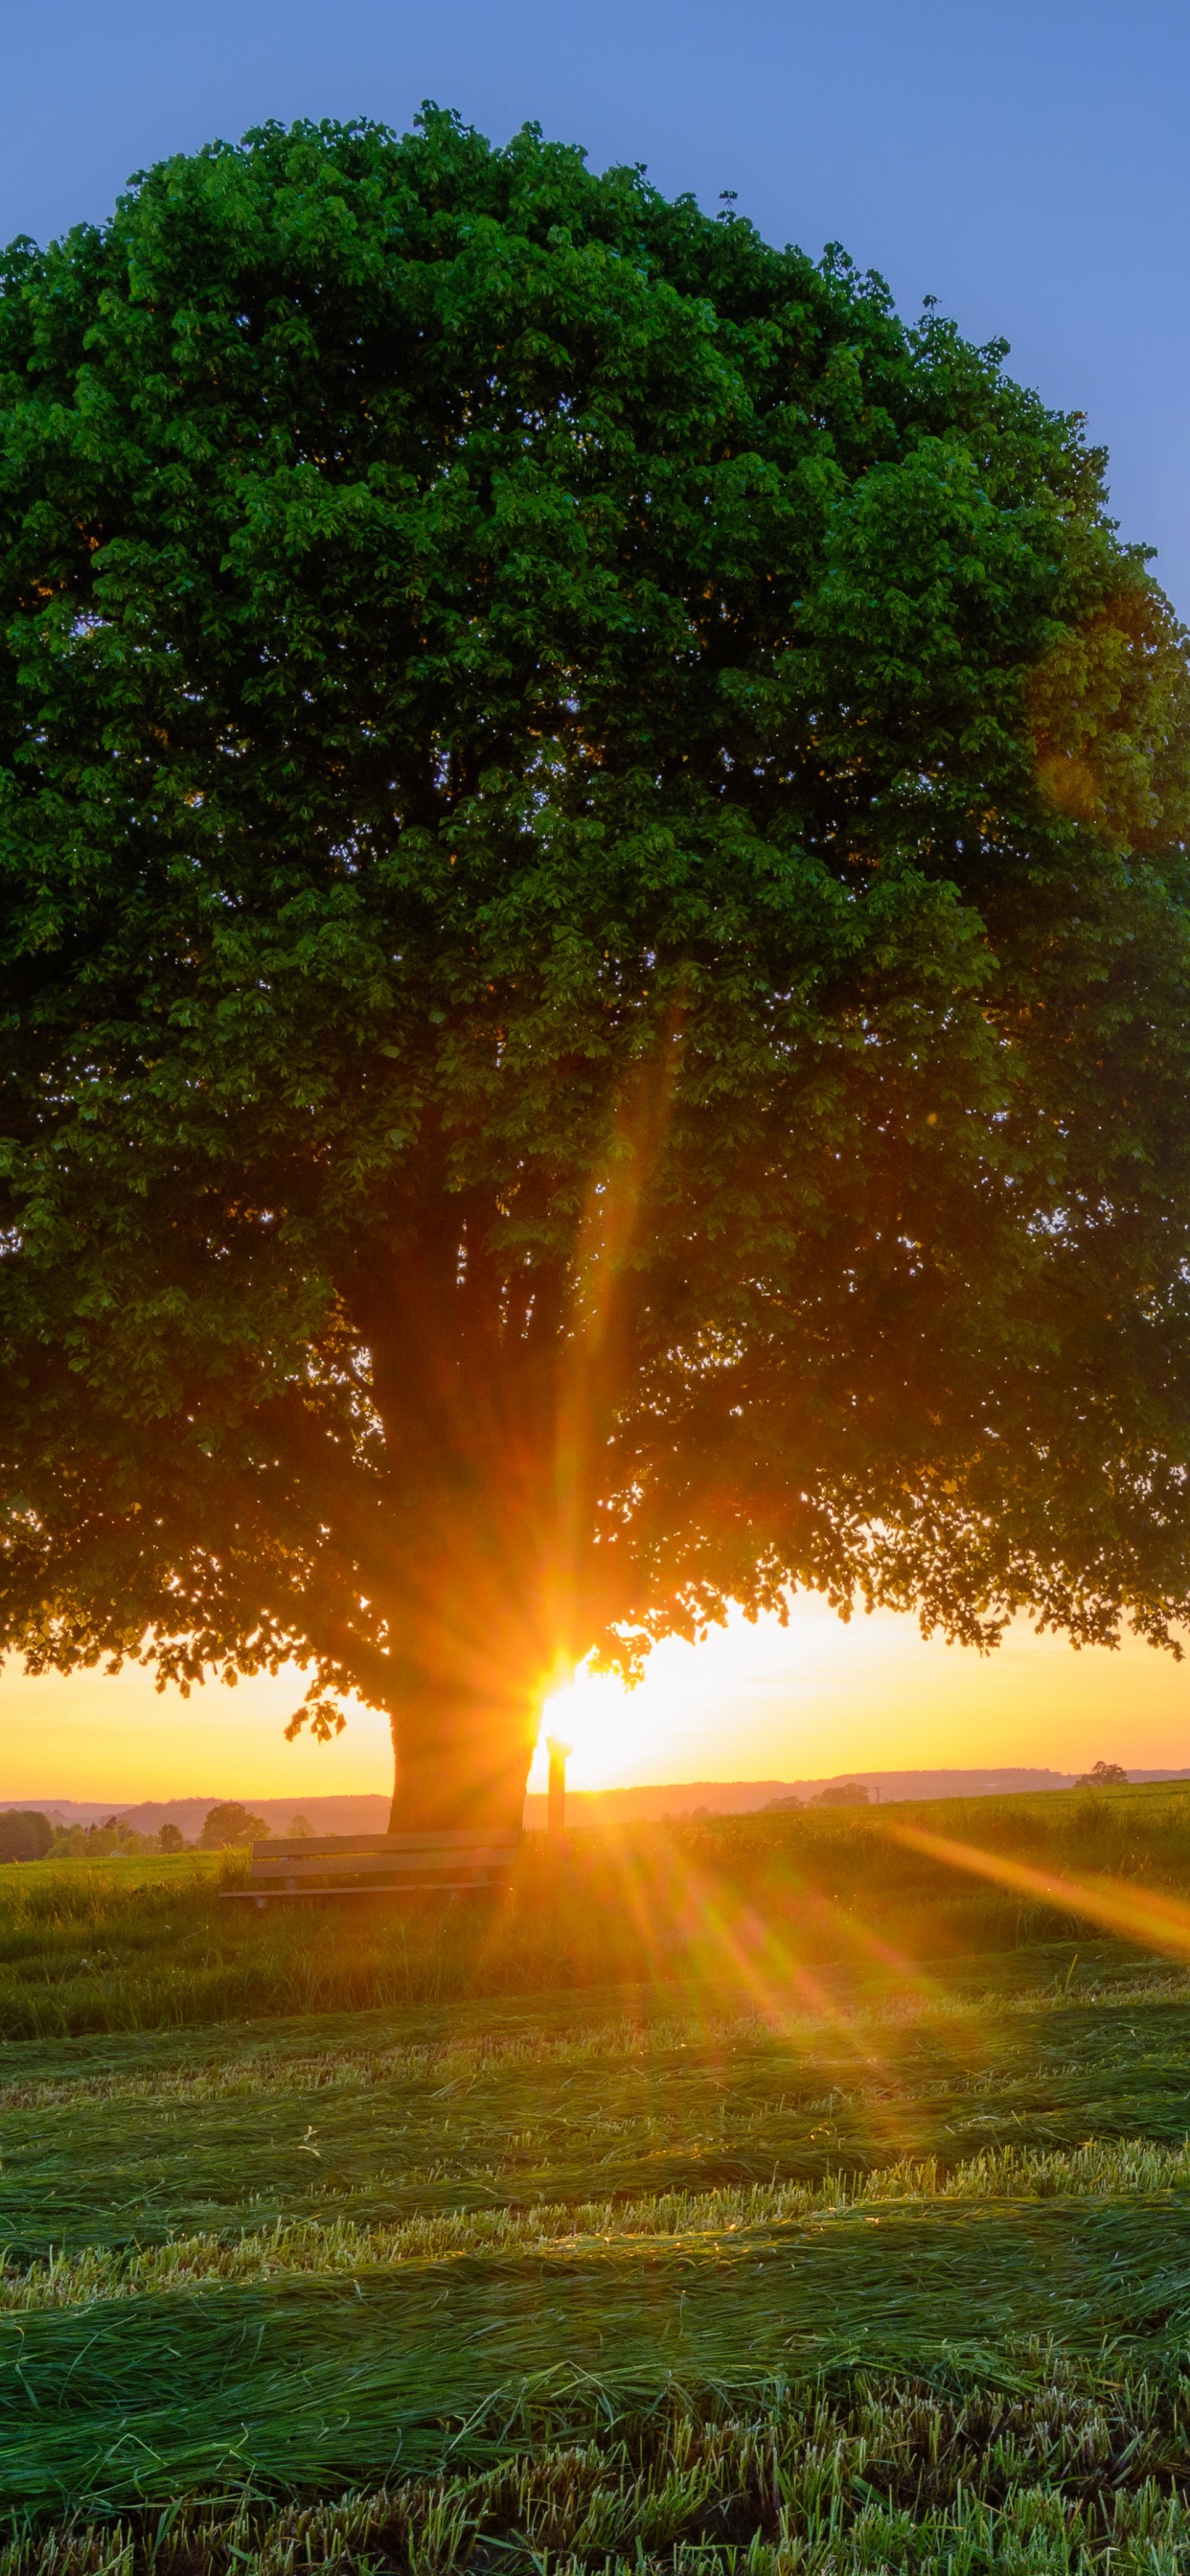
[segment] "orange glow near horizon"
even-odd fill
[[[629,1693],[615,1678],[584,1670],[547,1700],[541,1735],[558,1734],[574,1746],[567,1778],[576,1790],[651,1781],[821,1777],[846,1771],[1017,1766],[1077,1770],[1102,1757],[1136,1768],[1190,1767],[1190,1668],[1130,1637],[1118,1651],[1075,1649],[1020,1622],[989,1656],[923,1639],[913,1620],[887,1612],[842,1623],[822,1600],[806,1595],[794,1602],[788,1627],[735,1615],[696,1647],[674,1639],[654,1649],[641,1684]],[[539,1754],[530,1785],[544,1787],[544,1764]]]
[[[697,1647],[672,1640],[656,1649],[636,1692],[586,1672],[548,1701],[542,1729],[574,1744],[568,1782],[576,1789],[655,1782],[814,1778],[854,1770],[1013,1765],[1082,1769],[1101,1756],[1129,1767],[1190,1767],[1190,1670],[1132,1640],[1118,1652],[1075,1652],[1060,1639],[1038,1638],[1022,1623],[989,1658],[922,1640],[912,1620],[885,1613],[844,1624],[816,1597],[796,1600],[788,1627],[736,1617]],[[115,1680],[99,1674],[25,1679],[10,1664],[0,1678],[0,1798],[110,1798],[113,1804],[184,1795],[290,1798],[389,1790],[392,1764],[387,1722],[375,1712],[354,1707],[346,1733],[330,1745],[284,1742],[284,1722],[303,1694],[302,1678],[291,1672],[226,1689],[214,1683],[184,1702],[175,1690],[157,1696],[150,1675],[130,1667]],[[540,1753],[530,1785],[545,1787],[545,1756]]]

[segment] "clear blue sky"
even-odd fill
[[[1082,408],[1111,453],[1113,504],[1126,536],[1158,547],[1158,571],[1181,613],[1190,617],[1189,329],[1190,11],[1184,0],[714,0],[263,0],[7,1],[0,117],[0,233],[47,238],[80,218],[102,219],[129,172],[159,157],[267,118],[368,115],[403,128],[425,95],[454,107],[496,140],[533,117],[552,135],[584,143],[594,163],[640,159],[667,194],[690,188],[710,207],[727,187],[768,236],[817,251],[832,238],[884,273],[907,314],[932,292],[972,337],[1009,337],[1014,370],[1058,406]]]

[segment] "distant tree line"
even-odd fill
[[[208,1812],[196,1841],[190,1843],[174,1822],[167,1819],[156,1833],[140,1833],[115,1812],[102,1822],[57,1824],[42,1811],[0,1811],[0,1862],[168,1854],[190,1849],[215,1850],[234,1848],[269,1837],[270,1829],[265,1821],[234,1800],[215,1804]],[[295,1813],[289,1829],[294,1836],[307,1836],[311,1830],[304,1816]]]

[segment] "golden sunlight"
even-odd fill
[[[574,1747],[567,1778],[574,1789],[593,1789],[674,1778],[747,1776],[751,1748],[740,1745],[738,1771],[733,1771],[732,1747],[747,1701],[777,1692],[783,1704],[784,1759],[797,1752],[796,1674],[791,1670],[791,1637],[770,1620],[752,1625],[738,1611],[696,1645],[669,1638],[652,1650],[641,1683],[629,1690],[614,1676],[581,1668],[573,1680],[552,1693],[544,1703],[539,1745],[530,1779],[531,1790],[545,1785],[545,1738],[556,1735]]]
[[[613,1677],[581,1670],[572,1682],[552,1692],[543,1704],[540,1737],[530,1777],[530,1788],[545,1786],[545,1739],[561,1738],[572,1750],[568,1776],[572,1787],[603,1787],[620,1784],[626,1764],[631,1765],[637,1756],[640,1730],[640,1692],[630,1693]]]
[[[843,1626],[822,1600],[802,1596],[793,1602],[787,1629],[768,1618],[752,1626],[738,1613],[696,1647],[672,1639],[657,1647],[635,1692],[585,1670],[547,1701],[541,1729],[574,1745],[567,1778],[574,1790],[681,1781],[796,1780],[858,1770],[964,1764],[1046,1764],[1077,1771],[1099,1755],[1133,1766],[1181,1765],[1190,1760],[1190,1669],[1129,1640],[1119,1652],[1075,1652],[1059,1638],[1037,1638],[1022,1621],[989,1658],[921,1639],[913,1619],[884,1613]],[[183,1702],[173,1689],[158,1697],[148,1672],[24,1678],[10,1661],[0,1678],[4,1797],[41,1804],[58,1795],[124,1802],[181,1795],[306,1798],[386,1790],[391,1762],[387,1721],[371,1709],[353,1707],[347,1732],[330,1745],[285,1742],[284,1723],[303,1690],[300,1674],[260,1675],[231,1692],[214,1685]],[[534,1791],[547,1785],[544,1745],[530,1775]]]

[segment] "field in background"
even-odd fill
[[[1190,1900],[1190,1784],[1146,1788],[708,1819],[575,1834],[562,1878],[552,1871],[543,1836],[528,1836],[511,1900],[490,1912],[374,1904],[256,1911],[221,1901],[221,1888],[244,1881],[246,1855],[27,1864],[0,1869],[0,2040],[189,2025],[276,2014],[306,2014],[655,1980],[716,1987],[732,1983],[760,1998],[812,1990],[819,1969],[843,1967],[869,1984],[970,1954],[1021,1948],[1095,1928],[1141,1932],[1151,1948],[1164,1947],[1155,1917],[1125,1923],[1084,1915],[1071,1881]],[[900,1839],[906,1830],[942,1838],[984,1858],[987,1868],[959,1869]],[[1060,1880],[1058,1896],[1033,1882]]]
[[[397,1915],[378,1904],[264,1916],[218,1899],[235,1860],[38,1865],[0,1871],[0,2110],[0,2504],[12,2535],[0,2576],[122,2576],[141,2562],[168,2576],[284,2576],[334,2563],[349,2576],[555,2576],[629,2568],[680,2576],[830,2576],[902,2568],[1169,2574],[1190,2562],[1190,1968],[1071,1912],[1113,1890],[1187,1955],[1180,1898],[1190,1894],[1190,1795],[1166,1789],[885,1811],[721,1820],[580,1841],[560,1885],[534,1845],[507,1906]],[[963,1868],[897,1837],[924,1824],[969,1857]],[[998,1880],[971,1874],[976,1843]]]
[[[599,1790],[570,1789],[567,1812],[577,1828],[643,1822],[673,1817],[753,1813],[792,1796],[807,1805],[823,1791],[854,1781],[868,1786],[871,1803],[1013,1795],[1058,1790],[1076,1785],[1076,1773],[1009,1765],[1001,1768],[858,1771],[797,1780],[702,1781],[662,1782]],[[163,1823],[173,1823],[187,1841],[197,1842],[206,1817],[223,1793],[146,1801],[129,1806],[114,1799],[79,1801],[36,1795],[0,1801],[0,1813],[11,1807],[39,1809],[65,1827],[103,1826],[112,1815],[121,1827],[155,1839]],[[297,1814],[319,1835],[386,1831],[391,1801],[379,1793],[339,1793],[280,1798],[248,1795],[244,1803],[275,1834],[289,1834]],[[548,1803],[545,1794],[531,1793],[525,1799],[524,1821],[527,1828],[545,1831]],[[1129,1777],[1138,1783],[1190,1779],[1190,1772],[1167,1766],[1156,1771],[1132,1770]]]

